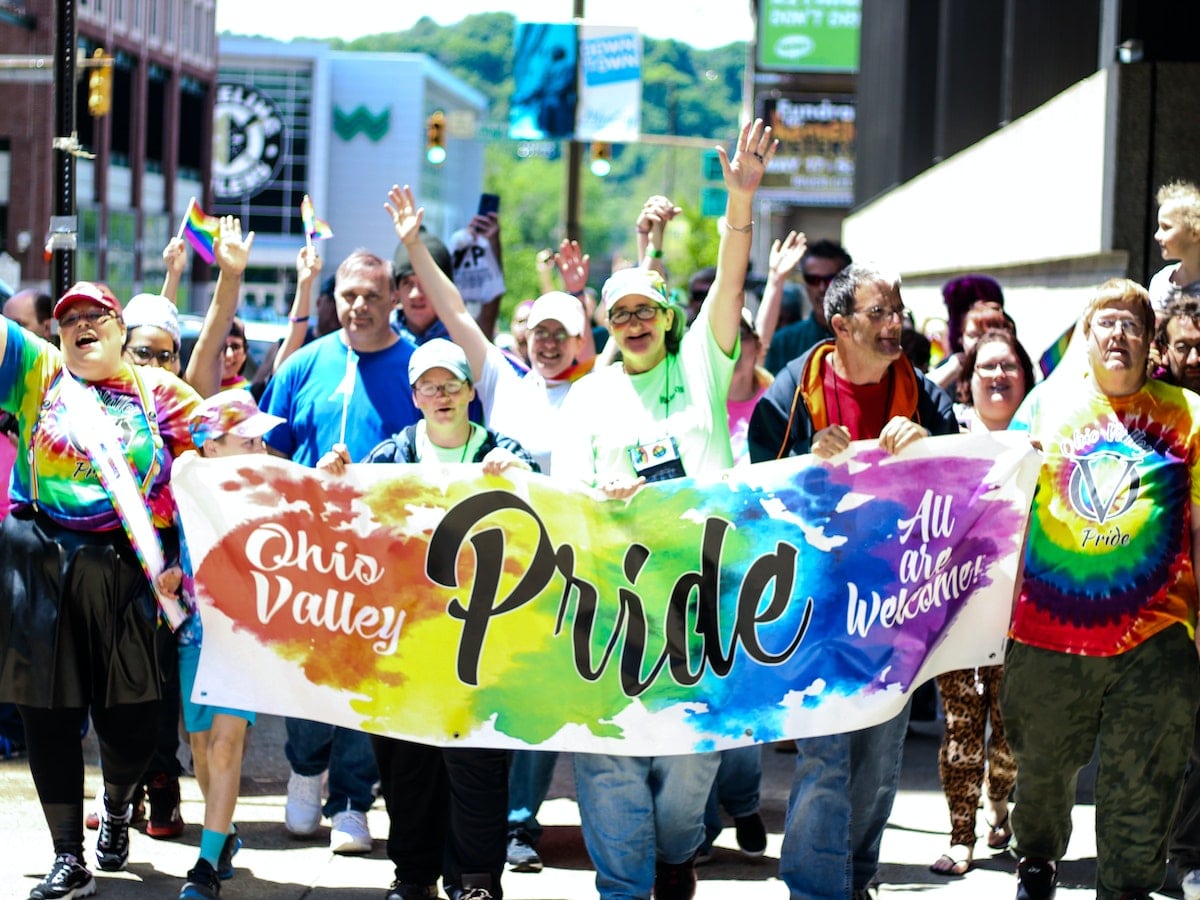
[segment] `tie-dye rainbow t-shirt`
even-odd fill
[[[10,491],[14,506],[29,505],[32,495],[28,448],[32,439],[37,464],[39,508],[58,523],[75,530],[97,531],[121,528],[119,517],[92,466],[62,402],[57,380],[62,367],[62,353],[58,348],[5,319],[7,345],[0,366],[0,407],[13,413],[19,422],[18,450]],[[201,398],[192,388],[165,370],[150,366],[138,368],[147,396],[155,406],[163,447],[157,454],[130,365],[125,364],[114,378],[89,384],[115,421],[125,447],[125,456],[140,484],[156,456],[160,466],[150,490],[150,507],[156,527],[173,526],[176,512],[169,488],[171,459],[193,446],[186,421]],[[55,402],[38,418],[48,389]]]
[[[1194,628],[1196,617],[1196,582],[1191,563],[1191,505],[1200,501],[1200,397],[1154,380],[1129,397],[1110,398],[1097,391],[1089,373],[1083,383],[1077,378],[1050,379],[1031,393],[1009,427],[1029,431],[1044,453],[1031,519],[1022,583],[1010,633],[1015,640],[1041,648],[1092,656],[1111,656],[1125,652],[1161,630],[1180,622]]]

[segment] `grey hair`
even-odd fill
[[[829,284],[824,297],[824,308],[827,321],[832,321],[833,315],[841,315],[846,318],[855,311],[855,300],[858,289],[866,284],[879,283],[887,285],[894,291],[899,292],[901,281],[899,273],[884,269],[871,263],[854,263],[842,269]]]

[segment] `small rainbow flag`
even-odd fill
[[[219,231],[219,218],[205,214],[193,197],[185,214],[179,235],[185,237],[200,257],[210,264],[215,261],[214,247]]]
[[[307,238],[321,240],[333,237],[332,229],[327,222],[316,217],[314,208],[310,198],[306,193],[303,198],[301,204],[301,216]]]
[[[1074,332],[1075,325],[1073,323],[1054,343],[1049,346],[1039,359],[1038,364],[1043,376],[1047,378],[1062,360],[1067,350]]]

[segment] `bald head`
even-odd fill
[[[48,340],[51,335],[52,298],[32,289],[18,291],[5,302],[2,309],[3,316],[16,322],[27,330]]]

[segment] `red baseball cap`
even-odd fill
[[[90,282],[82,281],[73,285],[56,303],[53,310],[53,317],[58,320],[69,306],[78,302],[89,302],[97,304],[111,310],[119,316],[122,312],[122,307],[116,296],[105,286]]]

